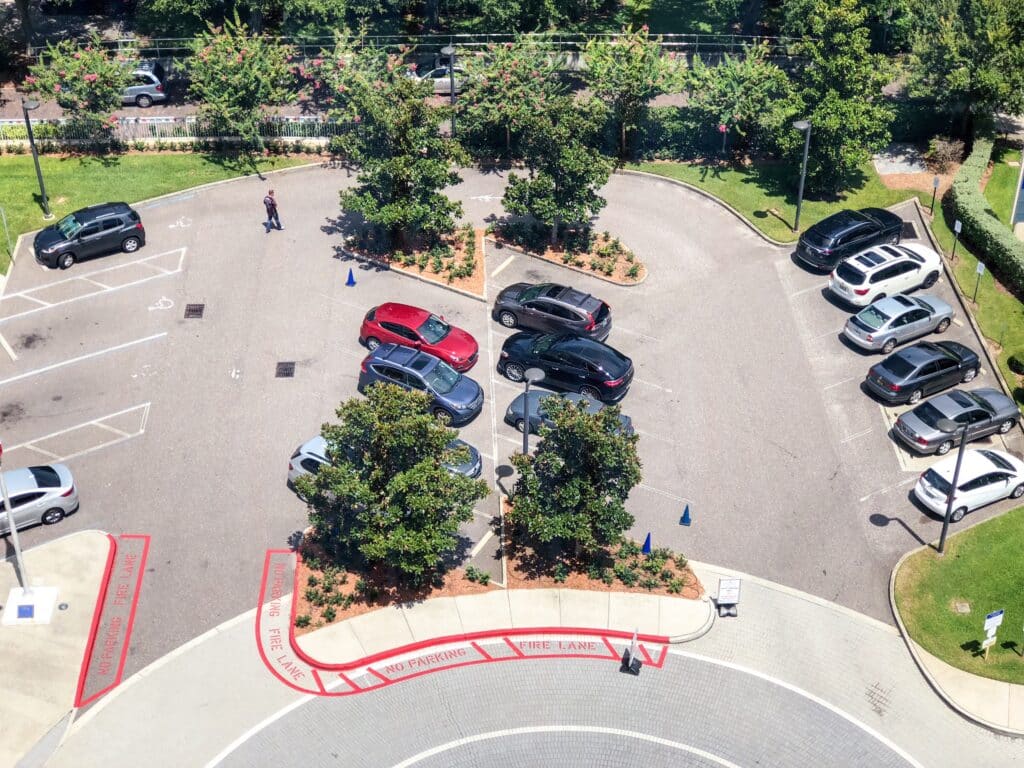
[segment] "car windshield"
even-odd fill
[[[1000,455],[990,450],[980,450],[979,452],[1000,469],[1010,471],[1014,470],[1013,465],[1008,462]]]
[[[946,417],[932,404],[928,401],[919,406],[913,413],[923,422],[931,428],[938,429],[938,420]]]
[[[869,306],[858,314],[856,318],[873,330],[876,330],[882,327],[891,319],[885,314],[873,306]]]
[[[935,307],[923,299],[919,297],[910,297],[918,306],[927,311],[931,314],[935,314]]]
[[[917,368],[901,356],[897,355],[886,359],[880,366],[897,378],[902,379],[912,374]]]
[[[538,284],[525,289],[520,295],[520,301],[524,302],[532,300],[543,294],[550,284]]]
[[[69,214],[57,223],[57,227],[65,238],[69,239],[75,235],[82,226],[82,224],[75,218],[73,214]]]
[[[446,363],[439,361],[437,365],[428,373],[425,375],[424,379],[428,387],[433,391],[439,394],[446,394],[452,391],[462,376]]]
[[[851,285],[861,285],[865,279],[865,275],[847,262],[843,262],[837,267],[836,276]]]
[[[948,496],[950,488],[950,483],[933,469],[928,469],[924,476],[924,481],[943,494]]]
[[[58,473],[50,466],[32,466],[28,468],[39,488],[54,488],[62,486]]]
[[[436,344],[447,336],[450,331],[450,326],[440,318],[434,315],[430,315],[424,323],[417,329],[420,336],[429,344]]]
[[[533,350],[535,353],[542,354],[547,352],[558,337],[554,335],[548,335],[540,338],[534,343]]]

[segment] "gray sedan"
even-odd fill
[[[940,298],[929,294],[910,297],[902,295],[897,295],[876,301],[849,319],[843,330],[844,337],[863,349],[889,354],[898,344],[931,332],[942,333],[948,328],[954,315],[954,309]]]
[[[963,424],[967,424],[967,442],[995,433],[1005,434],[1012,428],[1020,416],[1020,412],[1013,400],[995,388],[979,388],[971,391],[955,389],[935,397],[900,415],[893,430],[895,437],[918,453],[945,455],[959,442]],[[938,428],[938,421],[943,418],[952,420],[962,425],[953,434]]]
[[[528,416],[524,417],[524,407],[525,394],[519,394],[508,407],[504,416],[504,422],[516,427],[520,432],[524,430],[528,418],[529,432],[536,434],[542,424],[550,428],[554,425],[544,410],[543,401],[552,397],[562,397],[574,404],[584,403],[587,411],[592,414],[598,413],[606,406],[602,403],[598,402],[577,393],[562,393],[558,394],[540,390],[532,390],[529,394]],[[633,434],[634,430],[630,417],[620,414],[619,418],[625,434]]]

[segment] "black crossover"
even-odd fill
[[[539,368],[545,373],[542,385],[555,389],[578,392],[594,400],[616,402],[626,394],[634,374],[633,361],[608,345],[591,339],[569,335],[539,335],[520,332],[508,338],[503,344],[497,370],[512,381],[522,381],[528,368]]]
[[[55,224],[40,231],[36,236],[33,243],[36,261],[51,268],[67,269],[76,262],[114,251],[134,252],[145,244],[145,231],[138,213],[124,202],[101,204],[84,208],[66,216]]]
[[[887,210],[878,208],[867,208],[860,210],[844,210],[825,218],[807,229],[799,239],[795,255],[803,262],[818,270],[831,271],[842,260],[863,250],[882,243],[894,243],[900,240],[903,222],[900,217]]]

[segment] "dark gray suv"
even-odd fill
[[[499,294],[492,310],[492,317],[507,328],[519,327],[545,333],[567,333],[603,341],[610,335],[612,323],[610,309],[606,303],[589,294],[572,288],[550,283],[533,284],[517,283],[504,288]]]
[[[124,202],[116,202],[97,205],[78,210],[39,232],[32,243],[36,261],[48,267],[66,269],[76,262],[118,250],[132,254],[145,244],[145,230],[138,213]]]
[[[435,416],[454,425],[468,422],[481,412],[483,401],[483,390],[477,382],[456,371],[446,363],[433,355],[408,347],[392,344],[384,344],[379,346],[362,361],[357,389],[364,394],[367,387],[379,382],[390,383],[406,388],[425,392],[433,398],[431,409]]]

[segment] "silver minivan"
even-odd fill
[[[18,530],[41,523],[47,525],[55,524],[79,509],[78,495],[71,472],[63,463],[15,469],[3,472],[3,479],[6,486],[13,514]],[[11,533],[5,505],[0,500],[0,534]]]
[[[137,64],[132,71],[132,83],[122,92],[122,104],[133,104],[142,108],[146,108],[157,102],[164,102],[168,98],[165,84],[166,80],[165,70],[158,61],[144,61]]]

